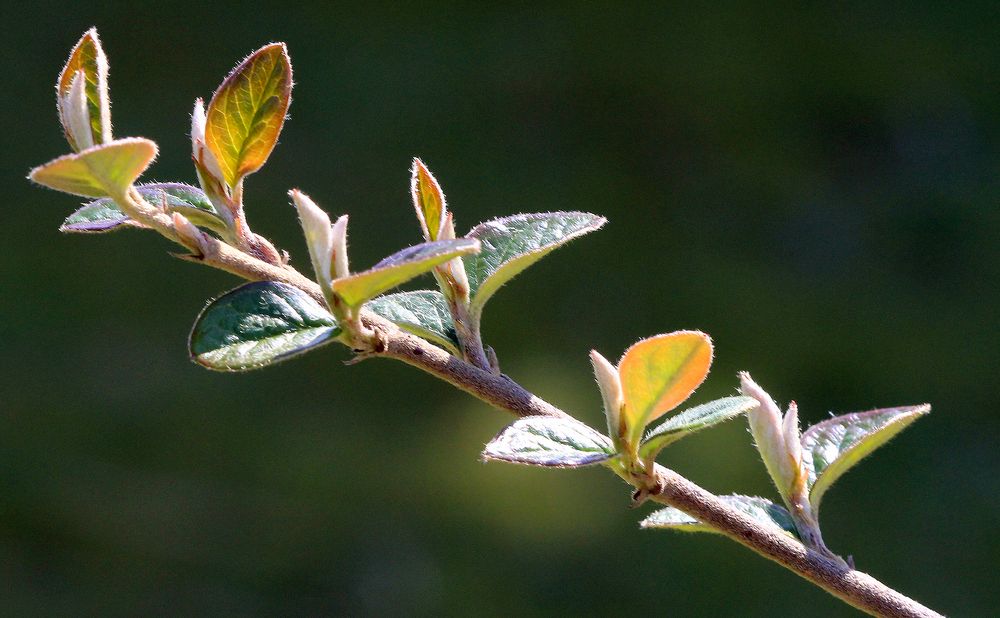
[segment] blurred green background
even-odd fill
[[[1000,196],[1000,45],[997,3],[839,3],[827,7],[736,3],[695,8],[544,4],[505,9],[457,4],[280,4],[36,2],[6,9],[2,46],[5,65],[1,282],[0,611],[5,614],[167,614],[787,615],[842,616],[852,609],[724,538],[638,531],[625,485],[601,470],[554,472],[477,462],[479,450],[510,418],[405,366],[381,360],[344,368],[345,350],[331,347],[266,371],[237,375],[212,374],[187,361],[184,335],[206,299],[237,284],[229,276],[171,259],[167,242],[137,230],[99,237],[61,236],[55,229],[79,200],[29,186],[26,170],[67,151],[56,120],[51,86],[70,48],[87,27],[97,25],[109,56],[116,135],[143,135],[158,141],[162,154],[147,178],[193,182],[187,134],[194,97],[208,97],[235,62],[269,40],[288,42],[297,82],[290,120],[268,165],[248,181],[249,220],[309,269],[287,189],[300,186],[333,214],[350,213],[352,263],[362,267],[419,237],[407,192],[410,157],[421,155],[441,181],[462,230],[490,216],[574,208],[608,215],[608,227],[553,254],[494,297],[485,319],[485,335],[509,375],[596,427],[603,422],[586,352],[594,347],[613,359],[639,337],[682,328],[702,328],[716,338],[717,360],[695,403],[734,392],[736,370],[747,369],[782,403],[795,398],[807,423],[837,412],[930,401],[936,410],[840,482],[823,506],[827,541],[865,570],[949,615],[986,615],[996,610],[1000,503],[997,405]],[[742,421],[689,439],[666,452],[663,462],[714,491],[773,494]]]

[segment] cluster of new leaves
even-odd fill
[[[460,238],[440,185],[421,160],[413,160],[410,192],[424,242],[394,253],[364,271],[351,272],[347,252],[347,215],[334,221],[306,195],[295,189],[289,193],[299,215],[323,303],[296,287],[276,281],[252,281],[213,300],[198,317],[190,337],[191,358],[210,369],[233,371],[262,367],[337,340],[363,352],[375,335],[363,324],[364,311],[371,312],[485,370],[499,373],[496,357],[480,340],[480,324],[485,304],[501,286],[548,253],[572,239],[600,228],[606,219],[583,211],[515,215],[480,223]],[[630,347],[615,366],[594,350],[591,359],[604,404],[608,436],[572,418],[528,417],[516,421],[485,446],[483,458],[548,467],[606,466],[638,489],[640,496],[656,492],[655,459],[666,446],[696,432],[746,413],[758,449],[784,505],[759,497],[736,495],[720,497],[733,508],[824,550],[818,525],[819,503],[830,486],[857,462],[929,410],[929,406],[892,408],[833,417],[800,433],[794,402],[783,416],[770,396],[743,373],[741,394],[694,406],[649,429],[649,425],[687,400],[708,375],[713,355],[711,339],[699,331],[680,331],[644,339]],[[244,210],[244,180],[263,166],[277,142],[291,100],[292,69],[284,44],[269,44],[250,55],[227,76],[206,106],[197,98],[191,120],[192,158],[199,187],[181,183],[134,184],[158,154],[156,144],[145,138],[113,139],[107,79],[109,65],[94,29],[79,40],[56,82],[58,115],[72,152],[31,171],[30,179],[45,186],[91,199],[64,221],[63,232],[99,232],[148,225],[128,213],[153,212],[167,220],[158,230],[195,251],[206,234],[278,268],[286,268],[287,256],[250,230]],[[714,529],[675,509],[665,508],[644,519],[643,526],[697,531]],[[424,273],[433,273],[439,289],[386,293]]]

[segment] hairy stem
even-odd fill
[[[904,617],[940,617],[937,613],[863,573],[806,547],[783,533],[762,526],[747,516],[727,506],[714,495],[669,469],[656,465],[653,470],[656,488],[649,499],[677,508],[763,556],[787,568],[858,609],[877,616]],[[505,375],[497,375],[456,357],[422,339],[404,332],[390,322],[367,311],[361,311],[361,322],[375,332],[378,343],[367,355],[394,358],[427,372],[495,407],[522,417],[536,415],[568,417],[566,413],[529,392]],[[151,206],[133,189],[116,200],[127,214],[195,253],[183,258],[226,271],[248,280],[270,280],[283,282],[301,289],[321,303],[325,301],[319,286],[291,267],[271,264],[241,251],[207,234],[194,243],[177,232],[170,216],[161,209]]]

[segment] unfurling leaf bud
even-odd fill
[[[747,372],[740,372],[741,393],[755,399],[760,403],[757,408],[748,412],[749,425],[757,447],[768,472],[786,503],[791,503],[793,490],[801,470],[801,446],[797,438],[789,444],[785,437],[789,435],[798,435],[797,416],[797,409],[793,406],[783,421],[780,410],[768,393],[755,383]]]
[[[324,290],[329,290],[330,284],[333,278],[332,268],[334,256],[334,231],[327,213],[321,209],[306,195],[297,190],[293,189],[289,193],[297,210],[306,240],[317,281]]]
[[[78,152],[97,145],[110,143],[112,138],[108,84],[108,63],[95,29],[91,28],[81,38],[74,47],[56,82],[57,107],[66,138],[72,148]]]
[[[203,100],[199,97],[195,102],[192,118],[191,138],[192,142],[192,157],[199,168],[199,179],[206,194],[218,193],[221,188],[225,186],[223,173],[215,156],[205,143],[205,135],[206,115]],[[202,174],[207,173],[211,178],[202,178]]]
[[[425,165],[419,158],[414,158],[411,173],[411,194],[416,214],[424,235],[425,240],[430,241],[446,238],[442,235],[444,228],[447,209],[445,197],[438,182]]]
[[[603,398],[609,433],[617,448],[628,429],[622,422],[621,414],[625,401],[620,377],[617,369],[608,360],[595,350],[591,350],[590,357],[596,379]]]
[[[68,91],[60,97],[58,106],[63,126],[69,141],[79,150],[84,150],[95,145],[93,139],[90,123],[90,118],[85,89],[85,77],[82,71],[77,71],[72,77]]]
[[[347,248],[347,231],[348,215],[345,214],[338,218],[332,228],[333,269],[335,278],[343,278],[350,276]]]

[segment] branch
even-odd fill
[[[903,617],[937,617],[941,615],[883,584],[865,573],[845,567],[836,561],[810,550],[787,535],[761,526],[747,516],[727,506],[715,496],[677,473],[658,465],[654,471],[659,491],[650,495],[650,499],[679,509],[765,557],[778,563],[860,610],[878,616]],[[569,415],[531,393],[506,376],[490,373],[452,355],[422,339],[400,330],[395,324],[364,310],[361,315],[362,322],[377,334],[378,346],[365,355],[398,359],[437,377],[497,408],[521,417],[536,415],[565,417]],[[269,280],[282,282],[301,289],[321,303],[325,301],[319,286],[290,266],[276,266],[256,258],[204,233],[195,242],[177,231],[170,216],[145,202],[137,193],[131,192],[119,203],[129,215],[196,253],[182,258],[223,270],[248,280]]]

